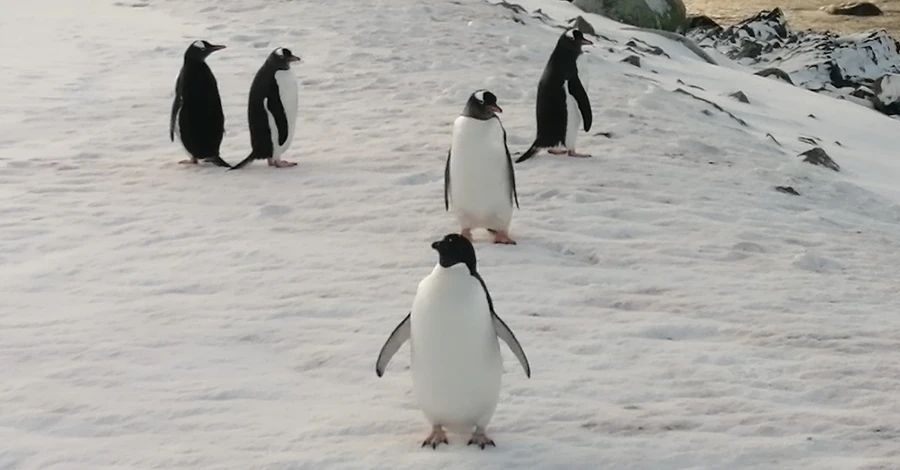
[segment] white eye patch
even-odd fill
[[[280,47],[275,50],[275,54],[280,57],[284,57],[284,52],[283,48],[280,48]]]
[[[201,40],[196,40],[192,45],[197,48],[201,50],[205,50],[206,47],[203,41]]]
[[[484,94],[487,90],[478,90],[472,95],[476,98],[475,99],[482,103],[484,103]]]

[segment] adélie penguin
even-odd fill
[[[177,136],[190,158],[179,162],[183,164],[196,164],[200,161],[209,161],[219,166],[231,168],[220,156],[220,148],[224,133],[224,116],[216,78],[204,60],[215,51],[225,49],[225,45],[215,45],[201,39],[192,43],[185,51],[183,65],[176,79],[175,94],[171,110],[169,132],[171,142]]]
[[[583,56],[582,46],[593,44],[590,40],[586,39],[579,29],[569,29],[561,35],[546,65],[538,85],[536,104],[537,137],[531,147],[515,161],[517,163],[527,160],[539,151],[545,149],[552,154],[561,155],[567,154],[573,157],[590,157],[590,155],[578,153],[575,148],[579,125],[583,122],[585,132],[590,130],[592,123],[592,111],[582,75],[586,72],[586,68],[579,69],[578,62]]]
[[[469,240],[457,234],[449,234],[431,245],[438,253],[438,261],[432,272],[419,283],[410,312],[393,331],[382,348],[376,362],[376,374],[381,377],[393,356],[406,341],[410,340],[412,382],[417,403],[432,426],[432,432],[421,444],[435,448],[441,443],[449,444],[444,428],[454,432],[471,434],[468,444],[474,444],[484,449],[486,445],[496,446],[494,441],[486,435],[486,430],[498,403],[503,367],[498,337],[506,343],[530,379],[530,366],[523,350],[513,333],[497,314],[485,282],[477,271],[475,249]]]
[[[236,165],[231,169],[238,169],[257,159],[267,159],[268,165],[279,168],[295,166],[295,162],[282,161],[281,157],[290,146],[295,136],[298,105],[298,88],[297,79],[291,68],[292,63],[301,61],[300,57],[294,55],[290,49],[279,47],[272,51],[257,73],[251,85],[248,103],[248,119],[252,150],[248,157]]]
[[[502,110],[497,102],[497,98],[491,91],[481,89],[471,94],[461,115],[454,120],[451,145],[446,162],[444,180],[444,193],[445,211],[451,208],[461,227],[461,235],[472,241],[472,229],[483,228],[491,232],[495,243],[516,244],[508,235],[514,204],[518,205],[514,168],[507,145],[507,135],[498,115]]]

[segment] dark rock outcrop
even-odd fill
[[[754,73],[756,75],[763,77],[774,77],[786,82],[789,84],[794,85],[793,81],[788,74],[779,68],[771,67],[772,68],[767,68]]]
[[[876,16],[883,15],[883,11],[879,7],[872,3],[868,2],[852,2],[838,5],[829,5],[821,8],[828,14],[835,15],[862,16]]]
[[[798,196],[800,196],[800,193],[790,186],[776,186],[775,189],[776,190],[783,193]]]
[[[741,91],[737,91],[728,95],[728,96],[733,98],[740,102],[745,103],[750,103],[749,99],[745,93]]]
[[[803,162],[806,162],[815,165],[823,166],[836,172],[840,171],[839,165],[831,159],[829,155],[820,147],[815,147],[798,155],[803,158]]]
[[[637,67],[641,67],[641,64],[640,57],[636,55],[629,55],[629,56],[621,60],[621,62],[627,63]]]

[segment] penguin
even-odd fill
[[[459,234],[451,233],[430,245],[438,252],[438,261],[432,272],[419,283],[410,312],[392,332],[383,346],[376,361],[376,375],[381,378],[393,356],[406,341],[410,341],[412,381],[416,402],[433,429],[421,445],[436,449],[440,443],[449,444],[445,429],[464,434],[471,433],[468,445],[474,444],[483,449],[488,445],[496,447],[494,441],[486,435],[486,430],[498,404],[503,366],[498,338],[504,341],[519,361],[527,377],[531,376],[530,365],[521,346],[511,330],[495,312],[492,299],[484,280],[477,271],[475,250],[471,242]]]
[[[248,118],[252,149],[250,155],[231,169],[239,169],[256,159],[267,159],[269,165],[279,168],[296,166],[296,163],[282,160],[281,156],[289,148],[296,133],[296,122],[298,106],[298,86],[296,77],[291,69],[291,63],[301,62],[301,58],[295,55],[287,48],[279,47],[272,51],[257,73],[251,85],[248,103]]]
[[[176,79],[175,94],[171,110],[169,134],[172,142],[177,136],[190,158],[179,162],[183,164],[196,164],[200,161],[209,161],[221,167],[231,167],[220,156],[220,147],[224,133],[224,116],[216,78],[204,60],[213,52],[227,48],[223,45],[215,45],[203,40],[196,40],[186,49],[182,66]]]
[[[546,65],[538,85],[536,105],[537,137],[531,147],[516,160],[516,164],[527,160],[540,150],[547,149],[551,154],[586,158],[591,155],[578,153],[575,148],[579,125],[583,122],[585,132],[590,130],[592,123],[592,113],[590,103],[582,76],[586,79],[586,66],[579,69],[578,62],[583,56],[582,46],[594,44],[586,38],[579,29],[569,29],[559,37],[555,48]]]
[[[498,115],[502,110],[497,103],[497,97],[489,90],[479,89],[470,95],[461,115],[457,117],[453,124],[451,145],[447,156],[444,175],[444,194],[445,210],[450,211],[450,205],[461,227],[461,235],[471,241],[473,228],[485,228],[493,234],[494,243],[517,244],[508,234],[514,205],[518,206],[514,167],[507,144],[507,135]]]

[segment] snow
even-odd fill
[[[0,16],[0,195],[0,371],[0,469],[597,469],[900,469],[900,325],[897,281],[900,262],[900,162],[896,157],[898,122],[867,108],[754,75],[719,54],[720,67],[709,65],[678,43],[592,15],[557,0],[518,0],[534,17],[476,0],[449,2],[384,1],[272,2],[253,0],[121,2],[19,1]],[[505,346],[501,401],[488,432],[498,447],[478,450],[456,434],[438,451],[418,447],[430,429],[412,399],[407,347],[402,348],[382,379],[373,370],[379,348],[410,307],[417,283],[437,262],[429,243],[458,228],[442,205],[442,177],[451,127],[472,91],[484,87],[497,94],[512,151],[521,152],[533,141],[536,83],[565,21],[580,14],[613,43],[598,39],[587,58],[595,126],[578,143],[592,160],[540,155],[516,167],[521,207],[512,218],[513,247],[478,242],[479,266],[499,312],[524,346],[534,373],[528,380]],[[257,163],[238,171],[180,165],[181,149],[167,137],[170,100],[184,48],[199,37],[229,47],[208,59],[223,94],[227,128],[222,157],[235,164],[249,152],[245,101],[254,72],[276,46],[301,54],[298,136],[286,157],[300,165],[280,170]],[[841,167],[840,173],[800,162],[796,155],[811,147],[798,138],[815,140]],[[630,37],[661,48],[671,57],[644,55],[641,69],[624,63]],[[726,96],[737,89],[747,94],[749,105]],[[801,197],[776,192],[774,186],[792,186]]]

